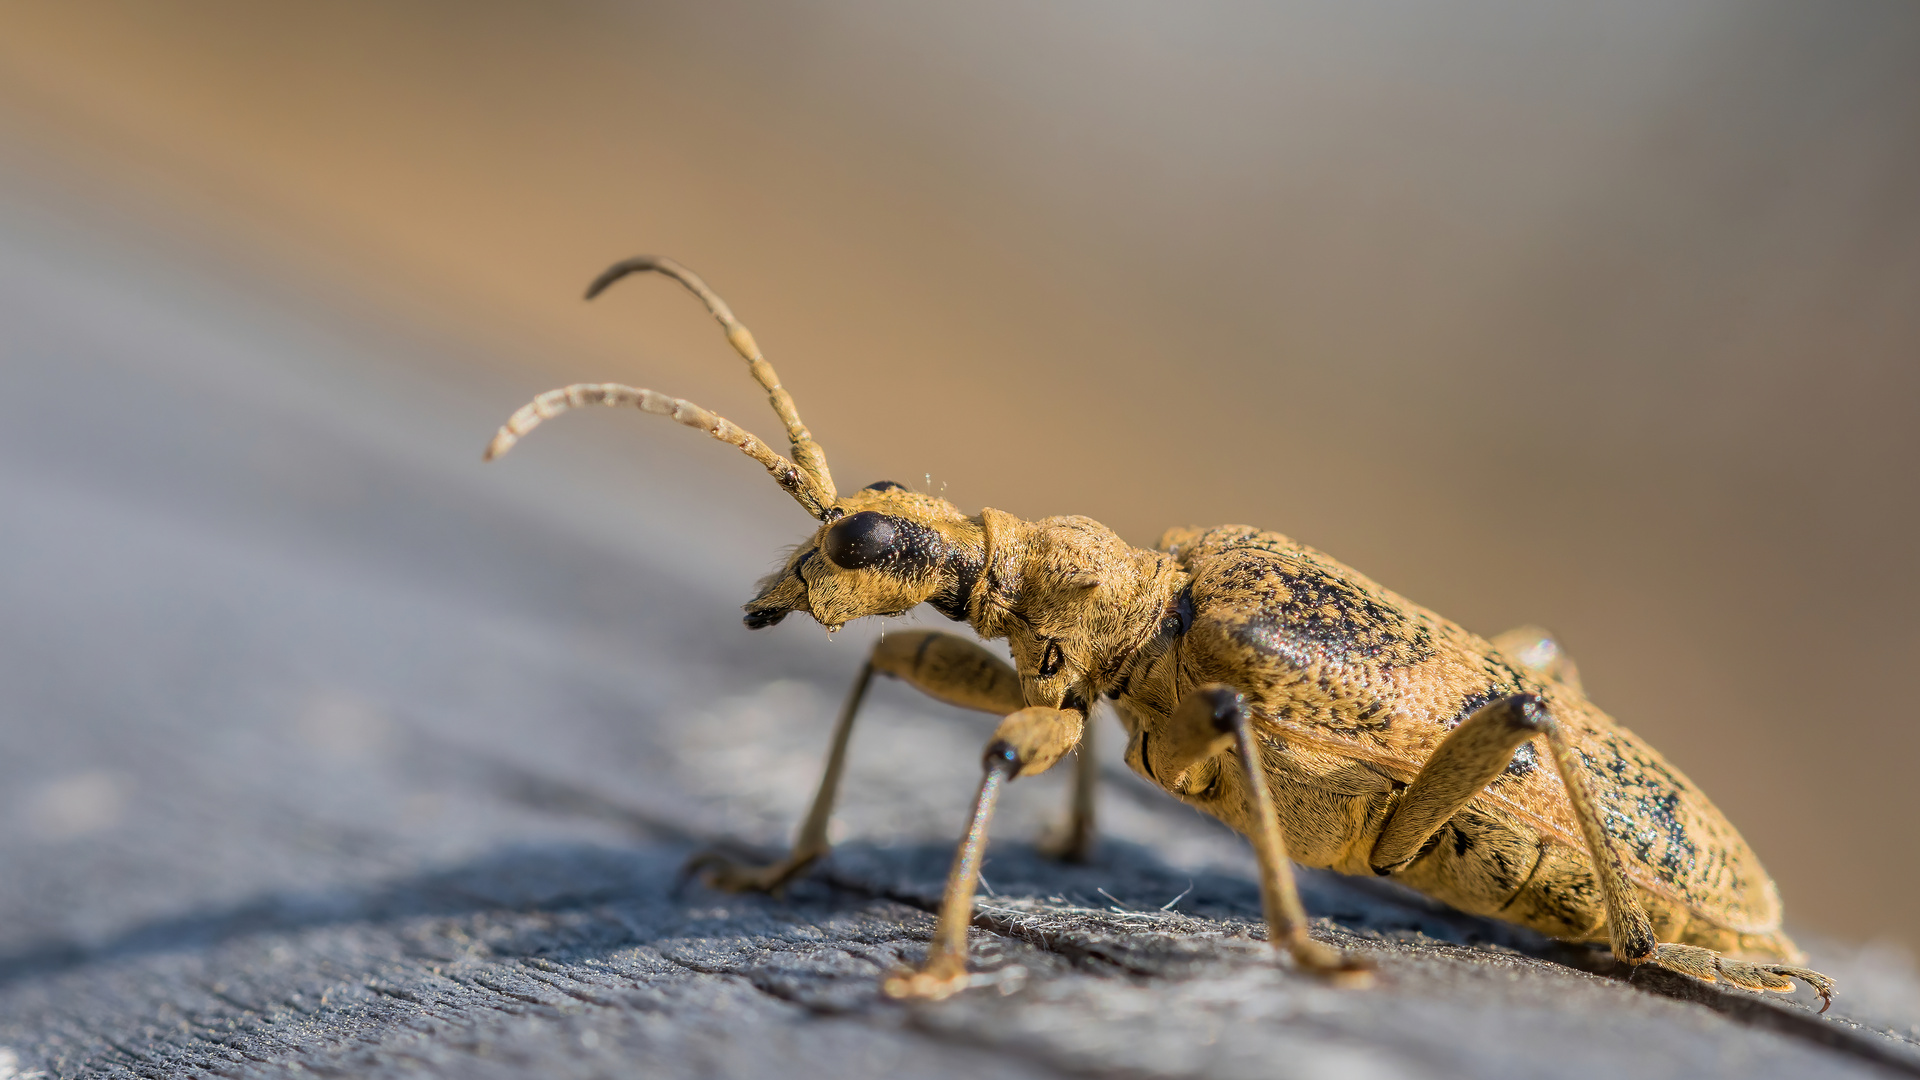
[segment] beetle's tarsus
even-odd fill
[[[1376,966],[1367,958],[1302,936],[1292,944],[1290,951],[1295,964],[1301,969],[1341,986],[1364,987],[1372,983]]]
[[[1646,962],[1708,982],[1720,982],[1758,992],[1788,993],[1794,989],[1794,979],[1803,982],[1822,999],[1821,1013],[1827,1012],[1835,986],[1833,979],[1818,972],[1796,966],[1735,960],[1698,946],[1664,943],[1657,946]]]
[[[967,988],[971,980],[967,972],[964,959],[943,951],[936,945],[922,968],[915,970],[900,970],[888,976],[882,984],[883,993],[894,999],[935,1001],[942,1000]]]
[[[692,856],[681,869],[675,892],[683,888],[687,882],[696,878],[709,888],[727,892],[759,892],[777,894],[814,864],[819,856],[813,853],[803,855],[796,853],[773,863],[757,864],[740,861],[721,851],[704,851]]]

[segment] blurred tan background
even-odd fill
[[[350,3],[293,6],[211,1],[180,4],[0,3],[0,154],[106,216],[311,292],[332,318],[386,319],[472,342],[477,362],[522,364],[526,393],[574,379],[627,380],[695,399],[766,435],[776,425],[693,301],[660,283],[633,283],[589,308],[578,291],[609,260],[644,251],[672,254],[703,272],[757,332],[847,486],[887,477],[1022,514],[1089,513],[1145,544],[1169,524],[1243,522],[1284,530],[1481,633],[1537,621],[1563,636],[1598,701],[1694,775],[1760,850],[1802,931],[1913,943],[1920,874],[1914,471],[1920,450],[1920,10],[1909,3],[1162,5],[1109,3],[921,5]],[[784,500],[748,462],[713,499]],[[795,512],[790,533],[765,537],[766,560],[806,528]],[[601,414],[569,423],[651,423]]]

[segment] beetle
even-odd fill
[[[1485,640],[1285,535],[1244,526],[1172,529],[1152,548],[1137,548],[1086,516],[1023,519],[989,508],[969,516],[942,498],[885,481],[839,494],[820,448],[749,331],[702,278],[670,259],[646,256],[617,262],[589,285],[588,300],[631,273],[662,273],[696,294],[719,322],[786,427],[789,456],[695,403],[620,384],[576,384],[541,394],[508,418],[484,453],[495,459],[542,421],[581,405],[634,406],[704,431],[752,456],[819,524],[745,604],[745,625],[758,630],[802,611],[831,631],[864,616],[901,614],[923,603],[985,640],[1005,640],[1012,665],[962,635],[926,630],[885,635],[860,670],[836,724],[824,777],[790,854],[763,866],[703,853],[688,865],[713,887],[776,891],[828,852],[827,830],[855,717],[874,674],[897,678],[946,703],[1000,716],[924,963],[883,983],[893,997],[942,999],[967,985],[966,942],[991,813],[1006,782],[1045,771],[1087,741],[1090,704],[1106,698],[1130,737],[1125,761],[1139,775],[1249,837],[1258,859],[1268,940],[1300,968],[1340,982],[1365,982],[1366,961],[1311,939],[1290,863],[1390,877],[1465,912],[1502,919],[1568,942],[1607,944],[1618,959],[1754,990],[1789,992],[1800,979],[1829,1004],[1833,988],[1782,931],[1779,893],[1748,845],[1691,780],[1586,699],[1574,666],[1549,635],[1527,628]],[[1056,846],[1067,857],[1084,855],[1092,836],[1093,755],[1078,754],[1072,820]]]

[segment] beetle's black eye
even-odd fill
[[[906,490],[905,486],[899,483],[888,480],[882,480],[867,485],[863,490],[875,491]]]
[[[875,511],[863,511],[840,520],[828,530],[822,548],[829,560],[842,569],[860,569],[869,567],[892,557],[899,534],[893,518]]]

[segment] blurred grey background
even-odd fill
[[[203,552],[263,520],[321,560],[398,551],[394,580],[474,595],[494,582],[554,632],[619,625],[626,594],[583,579],[510,578],[551,531],[655,560],[647,603],[678,603],[689,652],[853,668],[856,645],[802,645],[813,627],[782,626],[775,644],[732,629],[752,581],[807,525],[755,468],[692,436],[628,414],[570,418],[486,473],[477,458],[490,427],[529,394],[566,380],[625,380],[694,399],[765,435],[774,422],[708,319],[670,287],[639,282],[587,307],[578,292],[611,259],[644,251],[671,254],[703,272],[755,329],[846,485],[888,477],[1025,515],[1088,513],[1144,544],[1170,524],[1244,522],[1286,531],[1482,634],[1533,621],[1563,637],[1597,701],[1690,772],[1747,835],[1782,885],[1791,927],[1845,940],[1914,942],[1920,742],[1915,703],[1920,356],[1920,7],[1888,3],[774,4],[206,3],[180,5],[0,4],[0,180],[14,256],[63,264],[62,309],[84,325],[87,281],[238,281],[329,343],[289,382],[239,347],[193,370],[202,408],[271,397],[336,434],[303,450],[245,425],[202,427],[167,453],[169,398],[99,374],[72,339],[0,329],[7,390],[0,465],[47,500],[142,500],[196,526],[177,542]],[[63,542],[14,538],[0,571],[50,609],[64,589],[97,589],[108,622],[45,620],[45,669],[153,670],[121,715],[169,711],[170,646],[189,651],[197,629],[72,566],[137,566],[148,532],[75,510]],[[132,726],[77,727],[52,761],[19,761],[20,735],[62,718],[10,715],[15,771],[52,783],[19,811],[40,828],[30,856],[86,891],[84,864],[59,845],[139,816],[95,740],[164,737]],[[525,492],[525,521],[398,534],[378,515],[385,469],[319,469],[301,454],[350,455],[354,446],[431,462],[406,490]],[[306,707],[314,753],[346,755],[381,735],[349,686]],[[357,641],[367,627],[321,620],[296,639],[256,641],[261,660],[346,680],[311,641]],[[380,662],[404,666],[433,649],[401,634]],[[464,386],[416,426],[408,401]],[[675,694],[726,693],[668,665]],[[816,751],[799,739],[792,770],[810,772]],[[367,342],[359,369],[327,366]],[[113,354],[139,361],[138,333]]]

